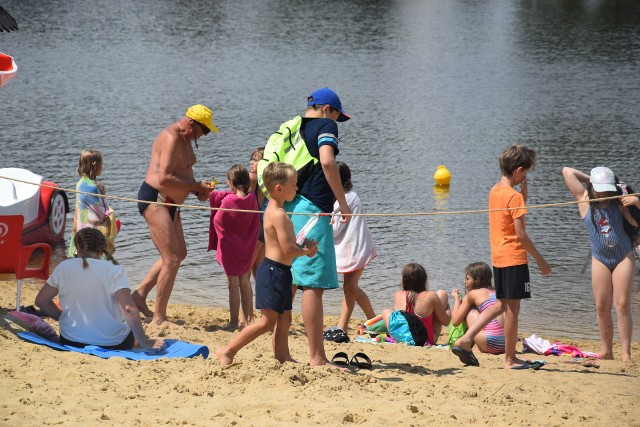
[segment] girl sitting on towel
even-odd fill
[[[443,290],[432,291],[428,290],[427,279],[427,273],[423,266],[417,263],[409,263],[403,268],[401,281],[402,290],[396,292],[394,298],[394,310],[387,309],[382,312],[383,318],[389,332],[396,341],[407,342],[393,331],[409,330],[401,336],[411,336],[416,339],[415,328],[411,321],[414,317],[405,314],[413,315],[419,319],[426,330],[426,342],[416,342],[412,345],[431,345],[435,344],[440,334],[443,325],[448,325],[451,317],[451,311],[449,305],[447,292]],[[402,325],[395,324],[402,323]]]
[[[257,213],[212,210],[210,216],[209,241],[208,251],[215,250],[217,259],[226,274],[228,283],[230,312],[229,329],[243,328],[253,322],[253,294],[250,282],[250,278],[260,227],[260,219]],[[232,191],[211,191],[210,196],[210,207],[217,208],[258,211],[258,205],[256,194],[250,191],[250,178],[249,173],[243,165],[235,164],[227,172],[227,185]],[[242,308],[242,318],[240,318],[240,308]]]
[[[141,348],[160,349],[164,346],[162,340],[150,340],[146,337],[138,310],[132,298],[126,271],[118,265],[106,248],[107,244],[105,236],[98,230],[93,228],[83,228],[75,234],[74,241],[78,256],[61,262],[55,269],[37,295],[35,302],[42,312],[59,321],[60,337],[60,344],[83,348],[88,345],[94,345],[109,349],[124,350],[133,348],[136,340]],[[54,297],[59,294],[60,309],[53,301]],[[108,260],[101,259],[103,253]]]
[[[465,284],[466,294],[463,299],[458,288],[451,291],[454,302],[452,314],[452,322],[455,327],[466,321],[469,327],[476,322],[480,313],[496,304],[495,291],[492,286],[492,273],[490,267],[484,262],[470,263],[466,268]],[[505,353],[504,317],[501,313],[497,318],[493,319],[485,328],[474,337],[474,341],[481,352],[497,355]]]

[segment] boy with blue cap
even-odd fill
[[[351,118],[343,109],[338,95],[331,88],[325,87],[313,92],[307,99],[307,108],[301,124],[301,135],[311,156],[318,160],[306,173],[299,173],[298,182],[298,192],[293,201],[284,205],[287,212],[324,213],[332,214],[334,202],[338,202],[341,214],[351,214],[342,186],[339,171],[334,157],[339,153],[337,122],[345,122]],[[322,298],[324,289],[338,289],[338,279],[330,216],[320,216],[317,223],[305,237],[318,241],[318,255],[312,258],[300,257],[293,260],[292,269],[294,286],[292,291],[295,295],[296,287],[303,291],[302,300],[302,315],[309,343],[310,367],[330,365],[325,353],[323,342],[323,307]],[[296,234],[300,231],[309,219],[309,215],[293,215],[292,219]],[[342,217],[341,221],[346,222],[350,217]]]

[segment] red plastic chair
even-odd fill
[[[21,241],[24,219],[22,215],[14,215],[10,216],[0,216],[0,273],[11,273],[15,274],[17,281],[16,311],[20,311],[21,280],[27,278],[39,278],[44,280],[48,279],[51,248],[48,244],[40,243],[24,246],[22,245]],[[41,267],[28,267],[29,260],[35,250],[40,248],[44,250],[44,259]]]

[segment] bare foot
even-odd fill
[[[217,358],[220,364],[220,365],[225,366],[230,365],[233,361],[233,356],[230,356],[225,350],[224,352],[224,348],[220,348],[215,351],[215,353]]]
[[[472,344],[471,340],[468,339],[463,336],[454,343],[454,346],[462,348],[462,349],[470,351],[472,348]]]
[[[599,354],[600,358],[600,359],[605,360],[613,360],[614,358],[612,353],[610,352],[603,352]]]
[[[138,309],[145,317],[153,317],[154,313],[148,307],[146,303],[145,298],[140,295],[137,291],[138,290],[134,290],[131,294],[132,298]]]
[[[529,361],[524,360],[517,358],[513,358],[513,359],[506,361],[505,360],[504,369],[506,370],[523,367],[522,366],[529,363]]]
[[[625,363],[631,362],[632,360],[631,356],[630,354],[624,355],[623,353],[622,360]]]
[[[289,356],[289,357],[282,359],[284,360],[275,359],[277,360],[281,363],[291,363],[298,364],[302,363],[298,361]]]

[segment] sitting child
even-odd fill
[[[405,342],[407,334],[399,335],[396,331],[408,328],[412,333],[415,326],[411,321],[415,317],[406,315],[406,313],[415,315],[421,322],[426,330],[426,342],[413,342],[414,345],[435,344],[443,326],[449,324],[451,317],[451,313],[448,301],[448,296],[445,290],[431,291],[427,290],[427,273],[422,265],[415,263],[409,263],[403,268],[401,285],[403,290],[396,292],[394,298],[394,310],[386,309],[382,313],[385,324],[392,337],[398,342]],[[406,324],[406,327],[398,324]]]
[[[81,347],[93,345],[116,350],[127,350],[133,348],[136,339],[140,347],[148,349],[161,349],[164,345],[162,340],[153,340],[146,337],[141,321],[139,312],[132,298],[128,280],[125,270],[115,262],[106,248],[107,244],[106,238],[99,230],[92,228],[84,228],[75,233],[74,240],[78,257],[65,260],[58,265],[40,290],[36,297],[36,304],[45,314],[59,321],[60,344]],[[60,308],[53,302],[53,298],[59,294]],[[110,261],[101,259],[103,253]]]
[[[480,313],[496,304],[495,291],[492,286],[492,273],[490,267],[484,262],[470,263],[466,268],[466,275],[465,280],[466,294],[463,299],[458,288],[451,291],[454,299],[454,305],[452,313],[452,322],[455,327],[466,321],[469,327],[476,322]],[[500,314],[484,327],[474,338],[474,342],[482,353],[501,354],[505,353],[504,315]]]

